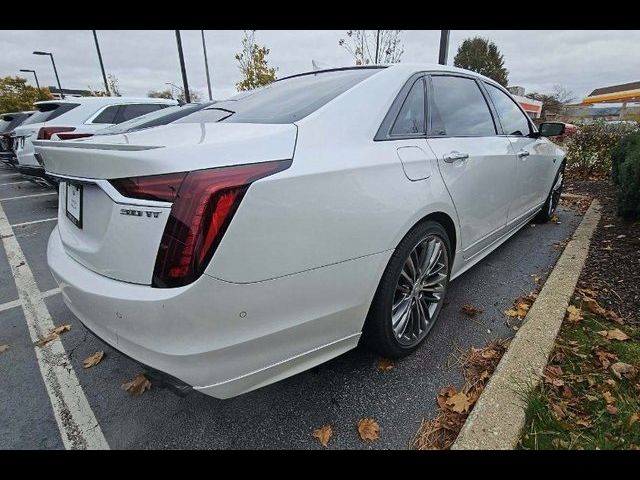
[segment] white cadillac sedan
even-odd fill
[[[132,133],[65,142],[35,142],[38,159],[60,182],[58,224],[48,241],[48,262],[70,310],[97,336],[179,388],[192,388],[219,398],[228,398],[291,376],[352,349],[361,341],[386,357],[400,357],[416,350],[437,321],[450,282],[492,251],[531,220],[548,221],[558,203],[563,183],[564,152],[544,137],[562,134],[563,124],[545,123],[538,130],[506,90],[490,79],[468,71],[437,65],[396,64],[315,71],[284,78],[249,94],[213,105],[169,125]]]

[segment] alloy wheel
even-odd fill
[[[427,334],[435,322],[443,303],[448,282],[449,268],[449,262],[447,250],[442,239],[436,235],[431,234],[422,239],[412,250],[403,265],[396,286],[391,311],[391,326],[396,339],[403,347],[411,347],[417,345]]]
[[[557,207],[559,203],[563,187],[564,175],[564,170],[559,170],[558,177],[552,189],[550,202],[549,203],[549,216],[551,216]]]

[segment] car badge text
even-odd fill
[[[123,208],[119,210],[121,215],[134,216],[142,217],[146,215],[146,217],[151,218],[158,218],[161,212],[157,211],[146,211],[134,209],[127,209]]]

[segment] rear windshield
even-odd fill
[[[214,102],[209,102],[201,104],[188,104],[180,106],[172,106],[152,112],[119,124],[99,130],[96,135],[106,135],[123,133],[141,129],[144,129],[156,126],[165,125],[190,114],[212,104]]]
[[[301,119],[312,113],[342,93],[348,90],[360,82],[380,71],[382,67],[328,71],[302,75],[283,79],[255,91],[250,94],[232,98],[183,118],[175,123],[205,123],[216,122],[247,123],[262,123],[273,124],[292,123]],[[228,112],[223,115],[222,110]]]
[[[80,105],[77,103],[48,103],[44,104],[36,105],[37,111],[21,125],[26,125],[45,122],[56,118]]]

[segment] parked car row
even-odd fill
[[[545,137],[563,135],[564,124],[543,122],[538,129],[506,89],[489,78],[459,68],[401,63],[319,70],[280,79],[267,86],[200,109],[167,124],[148,128],[111,127],[111,135],[99,135],[87,128],[104,110],[78,123],[47,120],[38,140],[26,140],[17,151],[21,162],[37,155],[46,173],[60,180],[58,222],[48,241],[47,259],[67,305],[87,328],[115,348],[158,373],[180,389],[195,389],[218,398],[231,397],[298,373],[354,348],[361,339],[382,356],[399,357],[409,354],[426,338],[439,316],[450,281],[472,267],[531,220],[548,221],[556,210],[563,185],[565,152]],[[17,128],[16,137],[33,136],[34,126]]]
[[[0,159],[16,168],[20,172],[32,179],[41,178],[51,183],[56,183],[55,179],[45,173],[43,168],[38,162],[33,149],[33,140],[71,140],[104,135],[111,135],[149,128],[170,123],[214,103],[208,102],[181,104],[173,100],[118,97],[82,97],[65,100],[35,102],[35,111],[10,113],[0,116]]]

